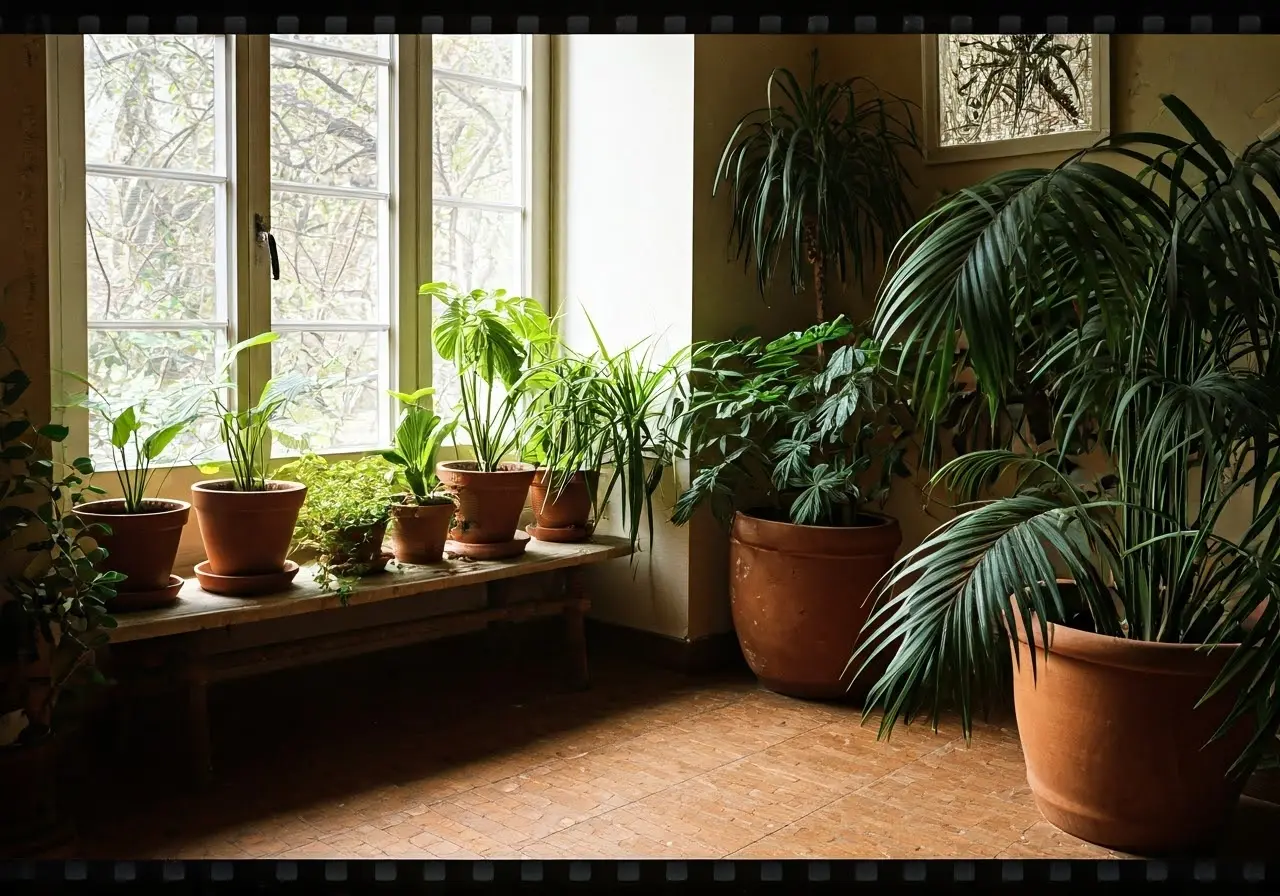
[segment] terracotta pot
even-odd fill
[[[533,465],[522,463],[502,463],[498,471],[481,472],[476,463],[468,461],[451,461],[438,464],[437,475],[445,489],[452,493],[457,503],[454,524],[449,533],[449,539],[461,545],[506,543],[514,539],[535,472]]]
[[[128,577],[116,587],[119,592],[144,592],[162,589],[169,585],[183,529],[188,521],[191,505],[184,501],[159,499],[145,500],[139,513],[126,513],[124,500],[110,499],[83,503],[75,511],[86,523],[99,523],[111,527],[112,535],[98,534],[94,540],[109,552],[102,569],[121,573]]]
[[[530,486],[529,501],[537,526],[544,529],[585,529],[590,521],[592,505],[587,476],[584,472],[575,472],[565,484],[562,478],[544,469],[536,474]]]
[[[1242,753],[1255,727],[1247,718],[1213,743],[1208,742],[1231,709],[1234,693],[1222,693],[1197,710],[1196,706],[1237,646],[1226,644],[1206,654],[1198,645],[1156,643],[1114,638],[1050,623],[1047,658],[1037,622],[1032,627],[1037,649],[1034,679],[1023,621],[1017,619],[1020,660],[1014,670],[1014,702],[1030,787],[1040,811],[1048,821],[1076,837],[1120,851],[1156,855],[1209,846],[1227,825],[1252,767],[1228,779],[1228,769]]]
[[[363,527],[354,527],[343,530],[342,534],[343,542],[350,547],[336,550],[331,562],[336,566],[346,565],[375,566],[383,559],[382,552],[388,524],[385,520],[369,526]]]
[[[753,672],[766,688],[792,697],[815,698],[863,697],[878,676],[873,668],[853,682],[858,666],[844,672],[872,607],[867,599],[874,585],[891,567],[902,536],[897,521],[887,516],[863,514],[869,525],[845,527],[802,526],[741,512],[734,515],[730,544],[730,592],[733,619],[740,646]]]
[[[247,492],[235,490],[233,480],[212,480],[195,483],[192,487],[193,500],[210,571],[217,576],[254,576],[280,572],[287,556],[295,524],[306,495],[306,486],[300,483],[268,480],[266,490]]]
[[[396,503],[390,508],[394,524],[391,530],[392,549],[398,562],[418,565],[442,562],[444,545],[452,522],[455,505],[451,501],[419,505]]]

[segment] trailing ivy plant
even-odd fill
[[[95,534],[110,533],[106,527],[86,525],[74,512],[87,494],[100,495],[103,490],[85,483],[94,470],[91,459],[79,456],[67,464],[53,458],[53,448],[68,437],[68,428],[56,422],[37,426],[16,406],[32,382],[5,339],[5,330],[0,324],[0,350],[10,367],[0,378],[0,542],[20,554],[19,571],[5,578],[5,591],[0,600],[0,748],[36,743],[64,725],[66,702],[63,698],[85,683],[105,681],[95,664],[97,649],[104,645],[115,622],[107,607],[123,574],[97,570],[107,552],[92,541]]]
[[[277,476],[307,485],[307,498],[298,515],[291,551],[312,553],[316,559],[316,581],[324,592],[335,589],[345,599],[360,576],[369,572],[373,565],[356,559],[362,550],[371,550],[376,558],[382,545],[371,542],[389,521],[394,469],[377,454],[358,459],[332,462],[319,455],[308,453],[278,469]]]
[[[677,419],[679,437],[698,468],[689,487],[679,496],[672,519],[678,524],[688,523],[698,508],[707,504],[717,519],[727,523],[735,511],[770,512],[778,519],[800,525],[859,526],[865,507],[884,501],[894,475],[909,475],[904,459],[911,428],[907,407],[892,397],[877,343],[858,338],[853,324],[841,317],[767,342],[758,337],[702,344],[695,349],[685,406]],[[827,357],[819,350],[836,346]]]

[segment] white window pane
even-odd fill
[[[292,40],[312,43],[336,49],[386,57],[390,56],[390,35],[347,35],[325,34],[281,34],[273,36]]]
[[[433,68],[461,72],[506,81],[522,81],[522,37],[518,35],[437,35],[432,38]]]
[[[277,371],[297,371],[317,378],[321,388],[295,403],[286,430],[297,436],[304,436],[309,449],[318,451],[335,448],[376,447],[387,441],[381,414],[388,400],[380,372],[387,368],[385,332],[284,332],[274,344],[273,369]],[[286,453],[277,448],[276,455]]]
[[[146,399],[147,435],[158,420],[165,419],[165,399],[200,382],[213,383],[219,338],[215,331],[111,331],[89,330],[88,349],[88,378],[105,397],[115,414]],[[160,462],[168,465],[178,465],[209,456],[217,441],[217,427],[213,420],[204,420],[196,427],[176,439]],[[108,463],[111,453],[109,425],[97,414],[90,414],[90,451],[104,472],[113,469]]]
[[[86,186],[86,256],[89,318],[95,320],[145,320],[149,321],[212,320],[216,317],[216,276],[215,201],[218,187],[147,178],[88,176]]]
[[[215,37],[198,35],[88,35],[84,36],[86,162],[210,172],[214,170],[216,133],[214,95]]]
[[[288,48],[273,47],[271,51],[271,165],[273,178],[295,182],[376,189],[379,185],[378,170],[379,135],[378,130],[379,77],[386,77],[384,66],[316,55]]]
[[[433,210],[433,279],[451,283],[462,289],[505,289],[514,294],[522,291],[522,261],[521,214],[516,211],[501,211],[437,205]]]
[[[516,203],[520,201],[518,134],[518,114],[521,95],[519,91],[500,89],[436,75],[433,87],[433,193],[439,196]]]
[[[277,240],[280,259],[280,280],[272,283],[272,319],[320,321],[375,321],[380,319],[379,285],[380,263],[378,223],[379,201],[272,191],[272,227]]]

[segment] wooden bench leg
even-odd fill
[[[586,689],[590,687],[590,679],[585,631],[585,617],[588,603],[584,598],[580,575],[577,570],[569,570],[567,585],[569,597],[579,598],[564,609],[564,617],[566,632],[566,644],[569,656],[569,685],[575,689]]]
[[[187,701],[187,725],[188,745],[193,781],[197,787],[208,786],[212,776],[211,742],[207,695],[208,687],[208,677],[203,658],[199,656],[192,656],[187,658],[186,669]]]

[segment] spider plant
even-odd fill
[[[944,406],[952,382],[967,373],[989,409],[1007,408],[1020,377],[1038,384],[1057,423],[1049,442],[1007,443],[950,461],[934,477],[965,501],[960,513],[900,560],[878,589],[879,604],[855,663],[902,639],[868,705],[884,705],[883,732],[927,709],[936,724],[941,706],[956,703],[968,734],[972,707],[1009,659],[1006,637],[1016,615],[1047,640],[1048,622],[1141,641],[1208,645],[1240,643],[1209,692],[1238,694],[1222,730],[1256,712],[1258,731],[1242,762],[1267,742],[1280,710],[1271,693],[1280,676],[1280,527],[1280,489],[1280,360],[1272,349],[1280,326],[1280,215],[1268,190],[1280,184],[1280,136],[1261,139],[1233,156],[1183,102],[1166,95],[1164,104],[1189,137],[1150,133],[1116,134],[1055,168],[1006,171],[945,199],[902,239],[877,304],[874,335],[903,349],[897,369],[927,408]],[[1082,450],[1082,431],[1096,436],[1109,462],[1104,475],[1092,479],[1067,463]],[[1233,501],[1250,509],[1242,534],[1231,538],[1221,525]],[[1016,479],[1008,497],[986,497],[981,489],[995,471]],[[1104,163],[1106,158],[1136,160],[1142,171],[1133,176]],[[1055,571],[1069,572],[1074,588],[1058,588]]]
[[[1017,136],[1023,120],[1028,113],[1041,113],[1054,109],[1075,123],[1082,119],[1082,94],[1072,65],[1088,55],[1088,37],[1048,34],[992,35],[992,40],[975,39],[958,41],[961,48],[975,50],[974,58],[966,61],[960,74],[957,91],[967,108],[965,130],[971,134],[980,133],[995,111],[1006,110],[1010,120],[1010,136]]]
[[[862,508],[885,498],[893,475],[907,473],[903,460],[906,429],[898,425],[885,386],[887,382],[877,345],[856,337],[855,327],[841,315],[834,320],[767,342],[758,337],[703,344],[695,349],[686,406],[679,417],[679,435],[702,466],[677,502],[672,521],[684,525],[704,503],[725,524],[736,510],[768,508],[788,522],[799,525],[858,526]],[[824,346],[838,346],[827,358],[817,350]],[[865,475],[874,468],[875,475],[869,483]]]
[[[420,295],[438,300],[445,305],[433,328],[433,344],[440,357],[452,361],[457,369],[460,397],[460,425],[468,434],[480,472],[493,472],[519,445],[521,428],[518,424],[523,404],[546,374],[539,367],[551,358],[556,343],[548,315],[534,299],[508,295],[505,290],[462,292],[445,282],[431,282],[420,287]]]
[[[762,295],[785,254],[789,255],[789,278],[794,293],[804,291],[807,276],[814,290],[817,322],[826,320],[824,303],[830,265],[843,285],[848,267],[862,283],[868,262],[894,242],[913,217],[904,186],[913,182],[899,153],[920,153],[912,111],[909,102],[881,92],[863,77],[832,83],[817,81],[818,55],[814,50],[808,86],[803,86],[791,71],[781,68],[772,71],[766,86],[767,106],[750,112],[738,122],[724,150],[715,175],[716,191],[723,181],[729,188],[733,211],[730,243],[748,267],[754,263]]]

